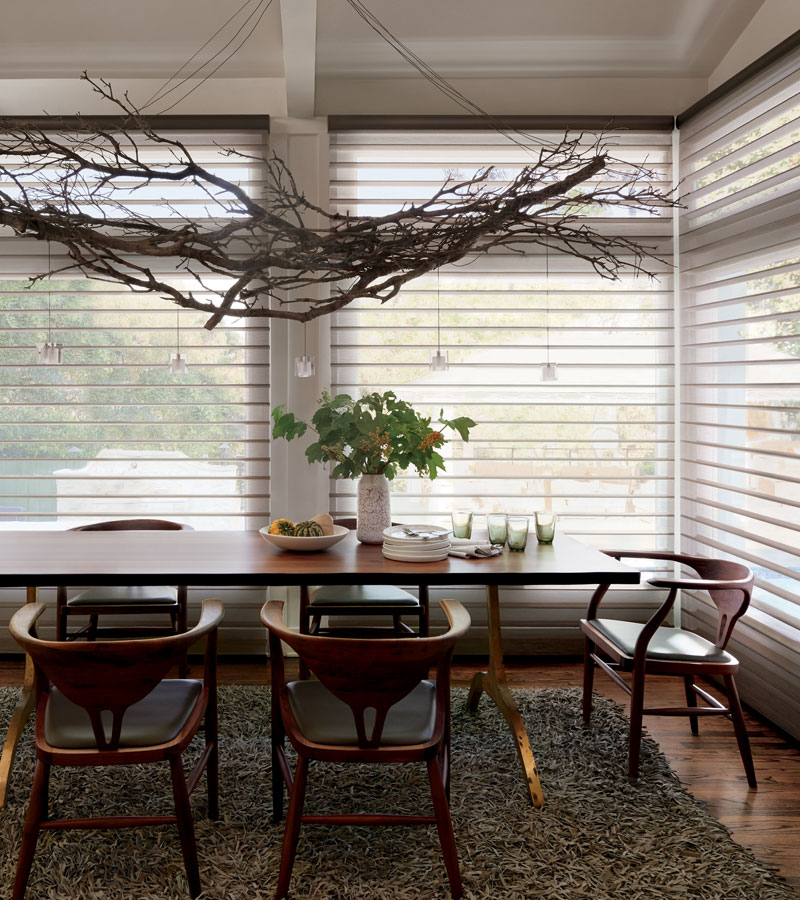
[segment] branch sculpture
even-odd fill
[[[605,235],[590,227],[580,213],[589,208],[627,207],[652,212],[675,202],[652,184],[658,177],[647,168],[614,160],[603,137],[572,136],[531,153],[531,161],[510,181],[500,181],[495,170],[486,168],[470,180],[445,184],[428,200],[379,217],[332,214],[306,200],[285,164],[275,156],[260,161],[226,149],[226,155],[266,167],[265,199],[252,197],[238,184],[197,163],[184,143],[157,133],[126,98],[116,97],[109,83],[83,77],[123,114],[119,126],[105,131],[80,118],[66,122],[53,118],[51,127],[0,118],[0,223],[22,237],[56,242],[64,246],[70,262],[53,272],[34,276],[33,281],[67,270],[125,285],[134,290],[160,293],[182,307],[208,313],[206,328],[213,329],[225,316],[281,318],[304,322],[332,312],[362,297],[386,302],[411,280],[469,255],[500,248],[519,253],[536,244],[585,260],[603,277],[615,279],[626,269],[649,274],[650,249],[622,236]],[[165,216],[149,217],[129,206],[141,191],[177,183],[194,186],[206,198],[203,219],[195,222],[162,200]],[[197,290],[183,290],[153,272],[152,258],[173,259],[176,271],[192,275]],[[229,285],[218,291],[204,280],[211,273],[227,277]],[[148,150],[155,148],[168,163],[148,162]]]

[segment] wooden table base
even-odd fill
[[[469,711],[474,714],[477,710],[481,695],[484,691],[494,702],[505,718],[513,735],[532,803],[537,808],[541,808],[544,802],[544,798],[532,751],[524,722],[508,686],[503,661],[499,609],[499,590],[497,585],[487,585],[489,653],[489,664],[487,672],[479,672],[474,675],[470,687],[467,703]]]
[[[6,803],[15,753],[24,728],[35,704],[34,681],[34,669],[30,657],[26,656],[24,678],[19,698],[12,715],[8,728],[5,741],[0,759],[0,808],[4,807]],[[38,587],[27,587],[26,603],[36,603],[38,598]]]

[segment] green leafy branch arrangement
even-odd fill
[[[384,474],[390,481],[399,472],[413,465],[421,475],[434,479],[445,467],[443,457],[436,451],[447,442],[442,431],[431,427],[431,418],[420,415],[410,404],[389,391],[382,394],[375,391],[354,401],[348,394],[339,394],[333,397],[327,392],[322,393],[318,409],[312,417],[310,426],[318,438],[305,451],[309,462],[336,462],[331,474],[335,478],[356,478],[363,474]],[[283,438],[290,441],[305,434],[310,425],[297,419],[281,405],[273,410],[273,438]],[[468,416],[445,420],[441,411],[438,426],[455,430],[464,441],[469,441],[469,430],[477,424]]]

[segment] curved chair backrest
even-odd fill
[[[316,636],[296,633],[284,624],[282,615],[283,601],[268,601],[262,609],[261,618],[270,633],[270,651],[273,658],[281,654],[280,641],[284,641],[294,650],[323,684],[338,698],[349,706],[353,714],[360,747],[379,747],[387,711],[429,676],[431,668],[437,668],[437,687],[440,692],[448,691],[448,670],[455,642],[466,633],[470,625],[470,616],[458,600],[446,599],[440,602],[450,626],[446,633],[431,637],[384,639],[368,639]],[[375,722],[371,736],[367,736],[364,718],[365,710],[375,709]]]
[[[733,561],[691,556],[676,554],[674,560],[693,569],[706,584],[701,587],[710,595],[718,611],[718,621],[716,645],[724,650],[729,641],[735,624],[747,610],[752,595],[754,576],[749,567]],[[657,587],[660,579],[650,579],[650,583]],[[689,590],[693,587],[685,584]]]
[[[610,555],[620,558],[643,558],[676,562],[695,571],[700,579],[685,578],[657,577],[648,579],[648,583],[656,587],[668,588],[676,593],[678,589],[703,590],[709,594],[718,611],[718,620],[716,646],[724,650],[729,641],[735,624],[747,610],[752,595],[754,575],[748,566],[732,561],[664,552],[634,551],[605,551]]]
[[[114,531],[137,530],[161,530],[165,531],[194,530],[191,526],[166,520],[150,519],[123,519],[83,525],[68,529],[72,531]]]
[[[89,715],[99,749],[114,749],[118,747],[123,715],[130,706],[146,697],[167,674],[185,655],[191,645],[202,637],[213,634],[222,620],[225,610],[217,599],[204,600],[200,621],[193,629],[179,634],[139,640],[83,642],[46,641],[36,638],[32,632],[38,618],[46,608],[44,604],[28,604],[14,614],[9,625],[12,636],[32,659],[39,672],[72,702],[85,709]],[[107,741],[101,718],[102,711],[111,711],[113,719],[111,739]],[[37,688],[40,692],[47,684],[38,683]]]

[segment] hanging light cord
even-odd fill
[[[550,350],[549,331],[550,333],[549,312],[549,242],[545,239],[545,257],[546,291],[545,295],[546,305],[546,365],[550,367],[550,358],[549,354]]]
[[[47,339],[48,343],[51,343],[51,311],[52,289],[52,279],[51,274],[52,270],[51,259],[51,243],[48,239],[47,249],[48,253],[48,335]]]
[[[303,353],[304,357],[308,358],[307,347],[307,324],[305,321],[303,324],[303,328],[304,348]]]
[[[441,356],[440,327],[440,270],[437,268],[437,354]]]
[[[176,311],[176,351],[178,356],[180,356],[180,307]]]

